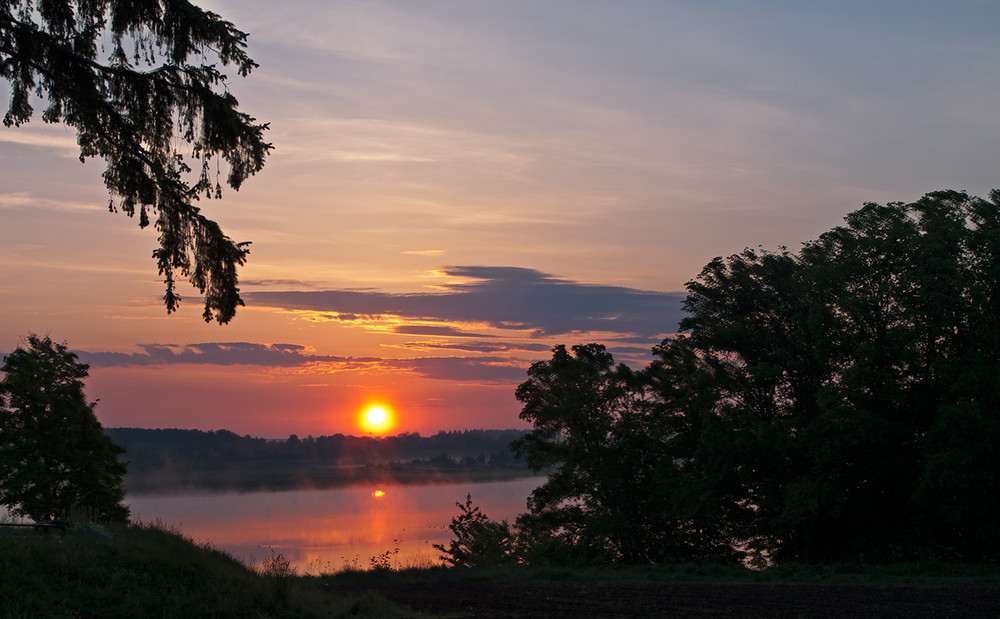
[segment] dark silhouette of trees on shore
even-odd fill
[[[799,252],[754,250],[712,260],[688,286],[682,332],[654,348],[654,361],[639,371],[616,364],[601,344],[554,348],[551,359],[534,364],[516,394],[524,406],[521,414],[535,429],[511,446],[538,470],[550,469],[549,480],[530,496],[527,512],[510,528],[511,562],[558,562],[639,563],[669,561],[844,562],[924,559],[991,561],[1000,560],[1000,460],[994,451],[1000,442],[1000,190],[986,200],[954,191],[933,192],[913,203],[865,204],[840,226],[803,245]]]
[[[267,126],[237,109],[238,104],[217,64],[234,66],[244,78],[257,66],[246,52],[247,35],[219,17],[184,0],[127,1],[13,0],[0,3],[0,76],[10,83],[12,93],[3,124],[8,127],[26,124],[33,115],[31,96],[40,96],[47,104],[41,116],[45,123],[64,123],[76,130],[81,160],[99,156],[108,163],[103,178],[112,198],[108,209],[134,216],[138,211],[140,228],[148,226],[153,215],[160,246],[152,253],[166,287],[164,299],[168,313],[177,309],[181,299],[175,290],[175,277],[186,277],[205,297],[204,319],[227,323],[243,303],[239,296],[237,267],[245,263],[249,243],[232,241],[193,204],[200,198],[222,197],[221,160],[229,167],[224,182],[234,189],[261,169],[272,146],[262,138]]]
[[[508,450],[509,443],[524,434],[524,430],[473,430],[441,432],[428,436],[412,433],[381,437],[336,435],[300,437],[292,434],[285,441],[238,435],[226,430],[211,431],[167,429],[107,428],[107,432],[115,442],[125,448],[129,466],[126,483],[130,492],[168,492],[184,490],[244,490],[285,489],[300,487],[329,487],[380,480],[414,483],[446,479],[504,479],[532,475],[525,463],[514,458]]]
[[[125,465],[117,459],[123,451],[104,432],[93,411],[94,404],[86,402],[82,381],[88,374],[88,366],[77,362],[75,354],[67,351],[66,345],[54,343],[51,339],[30,335],[26,346],[18,348],[4,358],[0,383],[0,503],[16,515],[26,516],[36,521],[61,520],[73,515],[104,521],[126,521],[130,512],[123,502]]]

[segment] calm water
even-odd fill
[[[510,520],[525,510],[526,497],[545,479],[536,477],[503,482],[461,483],[429,485],[395,485],[273,492],[127,497],[134,519],[145,521],[157,521],[176,526],[197,542],[205,542],[247,561],[258,562],[278,552],[302,572],[333,572],[349,566],[369,568],[371,558],[399,548],[389,559],[394,567],[439,562],[439,553],[431,545],[453,539],[448,526],[458,510],[454,503],[463,502],[470,492],[474,502],[489,518]]]

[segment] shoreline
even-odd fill
[[[372,484],[403,485],[434,485],[465,482],[478,483],[510,481],[533,477],[544,477],[544,473],[537,473],[527,468],[497,468],[452,470],[436,468],[420,468],[409,466],[395,466],[391,463],[384,465],[365,465],[354,467],[315,468],[307,471],[283,470],[228,469],[215,471],[181,471],[157,475],[126,475],[125,482],[127,496],[160,496],[233,492],[241,493],[260,492],[278,492],[296,490],[322,490]]]

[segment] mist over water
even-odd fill
[[[134,520],[157,521],[178,527],[186,536],[232,554],[245,562],[259,562],[274,554],[280,554],[302,573],[333,572],[349,567],[368,569],[372,559],[388,553],[388,562],[393,568],[440,563],[439,553],[432,545],[453,539],[448,526],[458,511],[456,502],[464,502],[467,494],[471,494],[473,501],[489,518],[510,520],[526,510],[527,496],[544,481],[544,477],[532,477],[500,482],[462,482],[434,484],[352,486],[322,490],[153,496],[127,496]]]

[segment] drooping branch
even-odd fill
[[[20,0],[0,3],[0,75],[11,83],[12,93],[4,125],[21,126],[32,118],[31,95],[46,99],[43,122],[62,122],[76,129],[81,158],[102,157],[108,165],[102,177],[111,195],[110,209],[132,216],[139,210],[139,227],[147,227],[153,213],[161,244],[153,253],[167,290],[164,299],[168,313],[177,309],[180,299],[175,290],[175,274],[185,277],[205,296],[204,319],[227,323],[240,305],[237,268],[245,263],[249,243],[232,241],[192,203],[202,197],[221,197],[221,171],[210,163],[222,159],[227,165],[226,184],[235,189],[261,169],[272,145],[262,139],[267,126],[238,110],[238,102],[226,88],[226,76],[206,60],[210,55],[223,65],[235,65],[243,77],[257,66],[246,52],[246,35],[228,22],[183,0],[133,1],[124,0]],[[106,62],[99,61],[97,52],[109,43],[112,49]],[[128,44],[135,48],[131,56],[125,51]],[[201,64],[188,61],[199,57]]]

